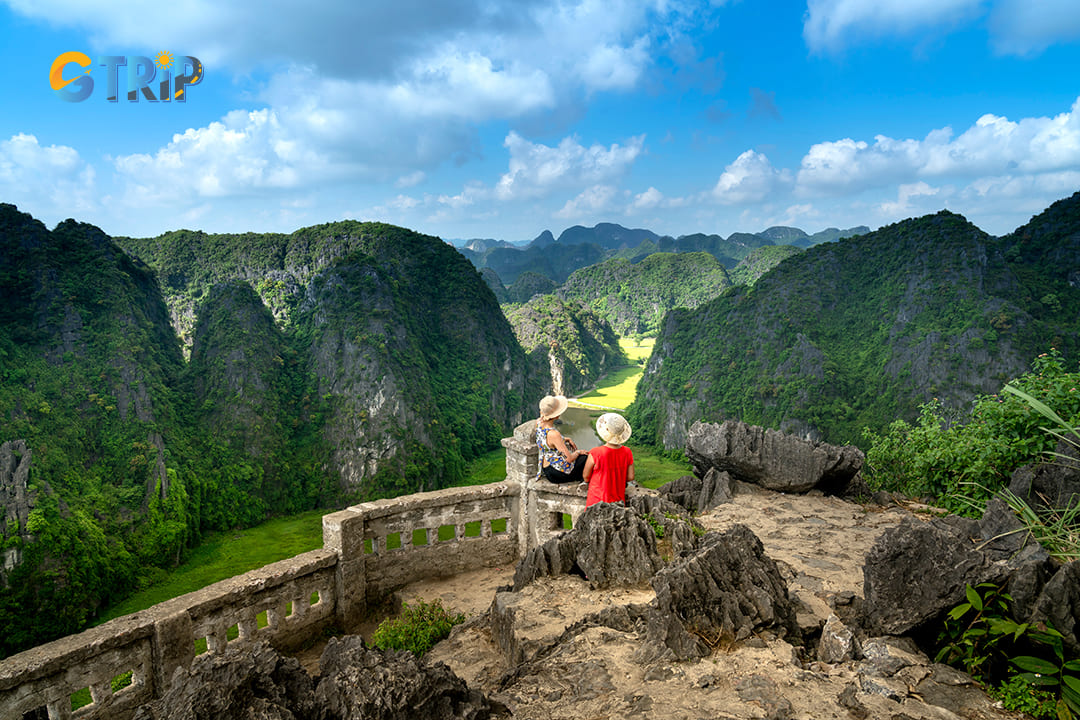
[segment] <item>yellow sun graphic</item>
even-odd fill
[[[173,58],[171,54],[167,51],[160,51],[155,57],[155,63],[159,69],[164,70],[168,68],[172,64]]]

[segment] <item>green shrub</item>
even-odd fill
[[[936,399],[921,406],[921,415],[914,425],[902,420],[894,421],[882,436],[866,428],[863,436],[872,444],[867,456],[867,476],[872,488],[901,492],[910,496],[929,496],[951,511],[971,515],[980,515],[987,499],[1007,485],[1016,467],[1038,460],[1043,453],[1052,449],[1057,439],[1040,428],[1045,420],[1028,402],[1015,394],[1014,389],[1057,409],[1065,422],[1075,424],[1080,416],[1080,373],[1065,373],[1061,354],[1053,350],[1036,358],[1030,371],[1011,382],[1001,394],[978,398],[970,415],[962,423],[949,415]]]
[[[443,607],[440,600],[437,599],[429,603],[419,600],[413,606],[403,602],[401,613],[397,617],[384,620],[373,634],[372,641],[375,646],[381,649],[391,649],[408,650],[420,657],[435,644],[448,636],[453,626],[464,622],[465,614],[452,614]]]
[[[1009,711],[1025,713],[1036,719],[1057,717],[1055,700],[1053,694],[1035,687],[1020,675],[1014,675],[1008,681],[988,690],[988,694],[994,699],[999,701],[1004,709]]]

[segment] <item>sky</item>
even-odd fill
[[[69,217],[97,225],[110,235],[146,237],[181,228],[214,232],[281,232],[344,219],[384,221],[447,239],[494,238],[519,242],[572,226],[610,222],[676,236],[698,232],[724,235],[790,224],[812,233],[828,227],[879,226],[945,209],[962,214],[989,234],[1005,234],[1080,187],[1080,3],[1075,0],[433,0],[312,0],[308,2],[0,0],[0,59],[9,70],[0,103],[0,202],[12,203],[51,226]],[[175,102],[176,77],[194,74],[194,58],[202,67],[201,78]],[[80,86],[91,90],[83,100],[71,100]],[[110,82],[120,91],[109,101]]]

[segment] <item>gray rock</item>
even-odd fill
[[[259,643],[252,647],[199,656],[189,668],[178,668],[169,691],[161,699],[137,708],[135,720],[232,720],[239,718],[254,720],[298,720],[318,717],[318,712],[312,680],[296,659],[281,656],[266,643]]]
[[[686,452],[698,477],[705,477],[710,468],[728,472],[737,480],[748,482],[779,492],[805,492],[815,487],[834,493],[846,487],[862,467],[865,455],[855,446],[838,446],[803,440],[797,437],[734,420],[727,420],[721,424],[697,422],[690,428],[686,443]]]
[[[710,467],[702,478],[691,475],[687,475],[665,484],[657,489],[660,495],[694,513],[704,512],[718,505],[731,502],[734,496],[734,478],[727,472]]]
[[[864,593],[867,623],[871,631],[894,635],[906,634],[937,618],[964,600],[967,584],[974,586],[982,582],[1004,582],[1009,570],[1003,563],[992,563],[987,554],[976,549],[971,532],[977,540],[977,524],[962,519],[926,522],[906,517],[901,524],[882,533],[868,554],[864,568]]]
[[[1077,634],[1080,629],[1080,561],[1072,561],[1059,569],[1048,581],[1034,604],[1031,621],[1047,623],[1063,635],[1067,654],[1074,657],[1080,653],[1080,641]]]
[[[694,555],[674,563],[656,574],[652,581],[656,594],[656,604],[648,619],[646,640],[636,657],[643,662],[655,661],[671,654],[676,659],[685,660],[704,656],[712,648],[747,640],[754,631],[765,628],[779,629],[782,634],[798,637],[795,609],[775,561],[765,555],[761,542],[746,526],[738,525],[723,533],[708,533]]]
[[[359,636],[349,636],[341,639],[331,638],[320,660],[322,676],[314,693],[321,710],[320,720],[412,720],[419,717],[428,720],[482,720],[504,710],[501,706],[491,703],[482,693],[472,690],[443,663],[425,664],[408,651],[383,651],[367,648]]]
[[[1014,471],[1009,486],[1010,491],[1027,502],[1037,511],[1049,509],[1061,509],[1069,506],[1076,501],[1075,497],[1080,491],[1080,451],[1070,443],[1060,440],[1054,451],[1065,456],[1051,463],[1038,463],[1021,467]]]
[[[599,503],[588,508],[575,528],[568,533],[550,540],[543,545],[532,550],[521,561],[515,570],[513,589],[519,590],[533,580],[541,576],[574,573],[582,575],[596,588],[618,585],[635,585],[647,581],[663,564],[657,549],[656,530],[634,509],[615,504]]]
[[[817,649],[818,660],[828,663],[840,663],[852,660],[857,656],[857,643],[854,633],[842,623],[836,615],[830,615],[823,628]]]

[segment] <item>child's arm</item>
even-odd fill
[[[585,482],[588,483],[590,480],[594,467],[594,461],[593,457],[591,453],[589,453],[585,464],[583,468],[583,477]]]

